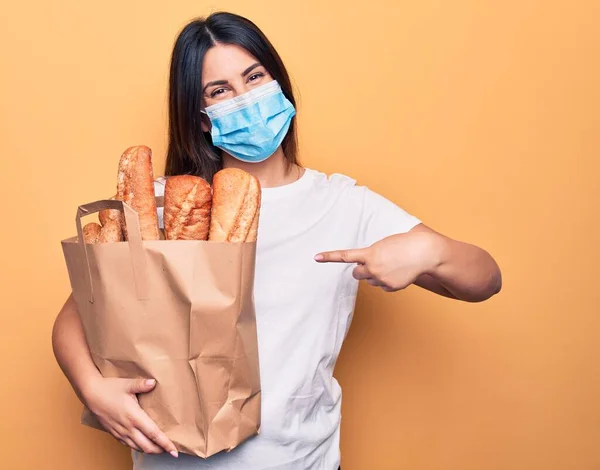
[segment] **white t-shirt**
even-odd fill
[[[352,276],[354,265],[338,264],[318,264],[313,257],[321,251],[365,247],[391,234],[407,232],[418,224],[419,220],[388,200],[345,176],[336,174],[328,178],[325,174],[308,169],[297,182],[280,187],[263,189],[256,257],[255,297],[262,396],[261,432],[228,453],[223,452],[204,459],[181,454],[177,460],[167,454],[155,455],[133,454],[134,470],[336,470],[340,462],[341,389],[333,375],[334,366],[352,319],[358,283]],[[163,195],[164,186],[159,181],[155,185],[157,195]]]

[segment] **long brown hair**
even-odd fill
[[[210,133],[203,132],[201,126],[202,84],[202,65],[206,52],[218,43],[238,45],[246,50],[258,60],[281,86],[284,94],[291,103],[296,106],[289,75],[280,57],[273,46],[258,27],[248,19],[231,13],[219,12],[204,18],[195,19],[185,26],[177,37],[171,57],[169,89],[169,137],[165,171],[165,176],[188,174],[200,176],[210,181],[215,173],[222,168],[221,151],[213,145]],[[282,143],[284,153],[289,165],[297,163],[297,141],[296,120],[294,116],[287,134]]]

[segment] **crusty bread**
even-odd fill
[[[256,242],[259,219],[261,192],[260,185],[257,179],[243,170],[234,168],[226,168],[216,173],[213,178],[213,195],[212,212],[209,236],[209,240],[223,242]]]
[[[151,150],[144,145],[127,148],[122,155],[119,164],[116,198],[126,203],[138,214],[142,240],[159,240],[159,235],[157,208],[154,194],[153,177],[153,171],[151,159]],[[124,215],[120,214],[121,222],[125,239],[127,239],[127,233]]]
[[[88,223],[83,228],[83,234],[84,242],[93,244],[100,243],[105,243],[118,242],[123,240],[122,232],[120,222],[121,221],[109,220],[102,226],[95,222]]]
[[[98,243],[99,236],[102,228],[98,223],[94,222],[90,222],[84,226],[82,230],[83,232],[83,238],[85,243]]]
[[[165,239],[170,240],[207,240],[210,223],[212,194],[210,186],[207,181],[197,176],[185,175],[167,177],[165,186],[164,199],[164,219]]]
[[[114,209],[106,209],[99,211],[98,215],[100,223],[102,226],[106,225],[108,221],[116,221],[121,222],[121,211]],[[117,195],[110,197],[111,200],[117,200]]]
[[[123,235],[121,226],[120,221],[116,220],[108,220],[102,227],[98,237],[98,243],[104,243],[119,242],[123,240]]]

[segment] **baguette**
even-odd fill
[[[116,199],[123,201],[137,212],[142,240],[156,240],[160,239],[158,224],[158,219],[153,182],[153,171],[151,159],[151,150],[144,145],[127,148],[122,155],[119,163]],[[127,230],[124,215],[119,213],[124,236],[127,241]]]
[[[210,185],[202,178],[189,175],[181,175],[167,178],[165,186],[164,199],[164,221],[165,239],[170,240],[207,240],[210,223],[212,194]]]
[[[257,179],[243,170],[234,168],[227,168],[215,173],[213,180],[213,195],[212,212],[209,235],[209,240],[221,242],[256,242],[257,236],[261,197],[261,188]]]

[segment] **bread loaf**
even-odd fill
[[[82,230],[83,232],[83,238],[85,243],[98,243],[99,236],[102,228],[98,223],[94,222],[90,222],[84,226]]]
[[[123,240],[123,234],[120,221],[116,220],[108,220],[102,227],[99,234],[98,239],[98,243],[106,243],[119,242]]]
[[[121,211],[114,209],[105,209],[100,211],[98,216],[100,223],[103,227],[105,225],[110,221],[116,221],[121,222]],[[117,200],[117,195],[110,197],[111,200]]]
[[[210,185],[202,178],[189,175],[181,175],[167,178],[165,186],[164,201],[164,221],[165,239],[170,240],[208,240],[211,212],[211,201],[212,197]]]
[[[234,168],[227,168],[215,173],[213,180],[213,195],[212,210],[209,236],[209,240],[223,242],[254,242],[257,238],[261,192],[260,185],[257,179],[243,170]]]
[[[116,198],[126,203],[138,214],[142,240],[159,240],[159,234],[157,210],[154,193],[153,179],[153,171],[151,159],[151,150],[145,146],[136,146],[128,148],[122,155],[119,164]],[[125,238],[127,240],[127,230],[124,215],[120,213],[120,218]]]
[[[93,244],[100,243],[109,243],[122,241],[123,237],[120,222],[113,220],[108,220],[106,224],[102,226],[95,222],[88,223],[82,228],[83,234],[84,242]]]

